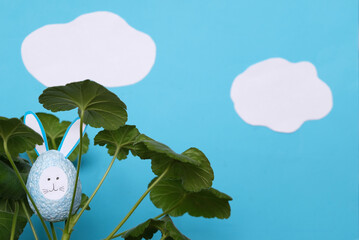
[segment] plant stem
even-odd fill
[[[111,239],[115,239],[115,238],[119,237],[124,234],[127,230],[125,231],[120,233],[113,236]]]
[[[37,235],[34,227],[29,214],[27,210],[24,202],[22,201],[21,200],[21,204],[27,219],[29,223],[33,233],[35,240],[38,240],[38,236]]]
[[[182,203],[185,198],[185,197],[186,196],[182,197],[182,199],[171,208],[170,209],[155,217],[152,219],[158,219],[164,216],[172,211],[176,208]],[[122,232],[113,236],[111,239],[113,239],[119,237],[127,231],[123,231],[125,232]]]
[[[70,227],[70,231],[73,228],[83,213],[89,205],[92,200],[103,183],[114,163],[120,150],[120,147],[118,147],[112,159],[110,164],[107,169],[101,180],[92,194],[85,204],[81,210],[76,216],[76,217],[73,221]]]
[[[13,170],[14,170],[16,175],[28,197],[32,204],[43,226],[48,238],[51,240],[52,239],[48,229],[37,207],[32,197],[28,191],[24,182],[10,154],[8,150],[7,144],[7,140],[4,139],[3,146],[4,144],[4,150],[6,155],[12,166]]]
[[[32,165],[34,163],[32,157],[31,159],[30,155],[28,151],[26,151],[28,157]]]
[[[55,139],[51,138],[51,142],[53,147],[53,149],[57,149],[57,145],[56,144]]]
[[[19,203],[17,202],[15,202],[15,212],[13,217],[11,231],[10,240],[13,240],[15,236],[15,232],[17,219],[19,211]]]
[[[82,153],[83,129],[83,123],[84,113],[81,109],[80,120],[80,137],[79,156],[78,160],[76,176],[74,188],[71,202],[70,209],[65,227],[64,232],[66,232],[70,235],[71,234],[71,230],[69,226],[71,221],[72,212],[77,189],[79,174],[81,165]]]
[[[53,237],[54,240],[57,240],[56,232],[54,226],[53,222],[50,222],[51,229]]]
[[[169,165],[166,169],[156,180],[143,194],[140,198],[131,209],[127,214],[122,220],[111,233],[105,240],[110,240],[114,235],[122,226],[132,214],[136,209],[138,206],[146,196],[152,189],[167,173],[170,168],[171,165]]]

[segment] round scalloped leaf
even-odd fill
[[[161,175],[169,166],[169,170],[165,177],[168,178],[181,179],[184,188],[188,191],[199,191],[205,188],[211,187],[214,178],[214,174],[209,162],[205,155],[199,150],[195,148],[191,148],[180,154],[175,153],[172,149],[165,145],[149,138],[146,136],[142,136],[135,145],[134,152],[142,159],[152,159],[152,171],[157,175]]]
[[[96,128],[102,127],[106,129],[114,130],[125,124],[127,118],[126,105],[113,93],[101,85],[91,80],[85,80],[83,81],[70,83],[63,86],[50,87],[44,90],[40,96],[39,101],[45,108],[54,112],[71,110],[77,108],[79,111],[84,113],[84,123]]]
[[[26,199],[26,194],[19,181],[13,169],[10,164],[8,159],[5,157],[0,155],[0,198],[7,199],[12,199],[17,200],[22,199]],[[25,160],[21,159],[16,159],[15,163],[25,183],[27,178],[27,177],[31,167]]]
[[[20,153],[34,149],[35,145],[43,143],[42,137],[32,129],[23,124],[21,120],[16,118],[6,119],[8,118],[0,117],[0,153],[5,153],[4,142],[6,142],[9,151],[11,155],[16,156]]]
[[[170,211],[168,214],[172,216],[180,216],[186,213],[192,216],[198,217],[213,218],[215,217],[220,219],[229,218],[230,214],[230,208],[229,201],[233,199],[226,194],[219,191],[213,188],[203,189],[198,192],[190,192],[185,190],[179,180],[163,179],[153,187],[150,193],[150,199],[156,207],[161,208],[165,212]],[[150,184],[155,180],[154,178]]]
[[[152,239],[153,235],[158,231],[161,231],[162,237],[161,239],[172,240],[190,240],[180,232],[175,226],[173,222],[170,217],[167,215],[162,218],[162,219],[158,220],[154,219],[150,219],[145,222],[140,224],[134,228],[128,230],[120,236],[126,240],[135,240],[148,239]]]
[[[135,140],[140,134],[136,126],[130,125],[126,125],[121,127],[116,130],[105,130],[101,131],[96,135],[94,139],[95,145],[105,146],[108,150],[109,155],[113,156],[118,148],[120,149],[118,154],[116,155],[119,160],[125,159],[129,153],[129,152],[133,147]]]

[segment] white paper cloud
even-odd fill
[[[235,110],[242,119],[250,125],[265,126],[275,131],[289,133],[298,130],[305,121],[321,119],[329,113],[333,105],[331,89],[322,81],[318,78],[316,68],[309,62],[303,62],[293,63],[281,58],[273,58],[257,63],[251,66],[235,78],[231,90],[231,98],[234,103]]]
[[[21,50],[23,61],[27,69],[35,78],[46,86],[63,85],[70,82],[91,79],[105,86],[110,87],[123,86],[133,84],[142,80],[149,72],[154,64],[156,52],[156,47],[154,42],[150,36],[135,29],[129,25],[119,16],[110,12],[95,12],[93,13],[85,14],[66,24],[59,24],[47,25],[36,30],[27,36],[23,41]]]

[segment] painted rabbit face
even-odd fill
[[[68,186],[68,178],[64,171],[61,168],[52,166],[45,169],[40,176],[39,183],[39,187],[41,191],[45,198],[53,200],[57,200],[62,198],[65,194],[67,192]]]

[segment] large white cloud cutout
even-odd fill
[[[24,39],[21,49],[22,58],[25,66],[30,73],[39,81],[46,86],[50,86],[63,85],[70,82],[91,79],[107,87],[115,87],[133,84],[142,80],[149,72],[154,64],[156,53],[156,47],[154,41],[146,34],[135,29],[119,16],[110,12],[95,12],[86,14],[80,16],[68,23],[47,25],[38,29],[31,33]]]
[[[272,58],[252,65],[236,77],[232,85],[231,92],[231,98],[234,104],[235,109],[238,114],[246,123],[257,126],[265,126],[277,132],[290,133],[298,130],[305,121],[312,120],[317,120],[323,118],[331,111],[333,104],[333,100],[331,90],[322,80],[318,78],[315,66],[309,62],[303,62],[293,63],[281,58]]]

